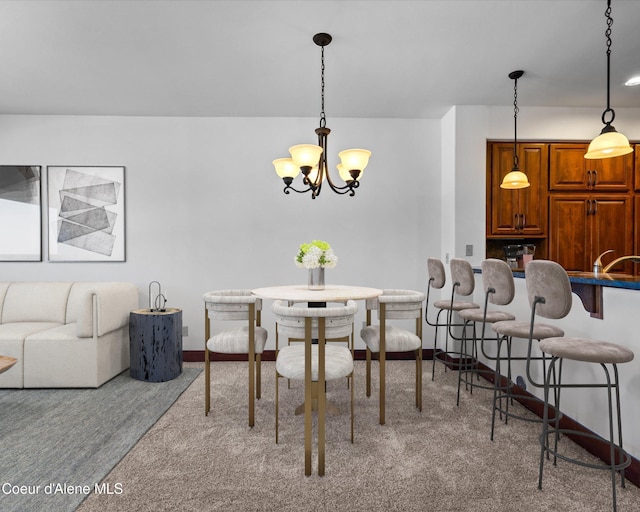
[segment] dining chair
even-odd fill
[[[454,313],[467,309],[479,308],[480,306],[473,301],[464,299],[474,294],[475,282],[472,268],[469,262],[463,259],[451,259],[450,266],[452,281],[452,286],[450,299],[437,300],[432,304],[438,311],[435,322],[429,322],[428,312],[429,296],[432,289],[442,289],[446,281],[446,275],[444,266],[441,260],[436,258],[429,258],[427,264],[429,280],[425,310],[425,317],[427,324],[435,328],[434,345],[432,361],[432,382],[435,377],[435,361],[443,362],[445,371],[453,356],[449,352],[449,338],[460,341],[461,337],[455,335],[452,329],[456,327],[463,327],[464,323],[454,323]],[[439,327],[445,327],[445,337],[444,350],[438,351],[438,333]],[[446,312],[446,322],[440,323],[440,317],[443,312]]]
[[[351,333],[349,335],[333,338],[327,338],[326,341],[333,343],[344,343],[351,352],[353,358],[354,356],[354,332],[352,327]],[[280,339],[281,331],[277,322],[275,324],[275,342],[276,358],[280,348]],[[286,340],[287,346],[293,343],[304,343],[304,337],[283,336]],[[288,306],[294,306],[297,304],[309,304],[308,302],[300,301],[287,301]],[[350,379],[346,378],[348,388],[350,385]],[[287,385],[290,389],[290,379],[287,379]],[[342,304],[347,305],[347,301],[343,301]]]
[[[379,424],[385,424],[385,388],[386,354],[390,352],[406,352],[413,351],[415,356],[416,375],[415,382],[415,406],[422,412],[422,310],[425,298],[423,293],[411,290],[388,289],[383,291],[381,296],[366,301],[366,326],[361,330],[360,335],[366,346],[366,396],[371,397],[371,360],[372,354],[378,354],[379,368]],[[387,321],[415,320],[415,331],[412,332]],[[372,326],[372,310],[377,310],[379,323]]]
[[[501,306],[509,305],[513,301],[515,294],[515,285],[512,270],[505,261],[497,259],[486,259],[481,262],[482,279],[485,299],[483,308],[476,308],[466,309],[459,312],[459,317],[463,320],[464,324],[459,356],[460,366],[458,377],[457,406],[460,402],[460,391],[462,383],[473,392],[473,386],[486,389],[492,389],[500,383],[500,373],[492,369],[484,369],[480,367],[479,353],[483,354],[484,360],[497,362],[501,356],[499,352],[495,355],[489,354],[486,348],[486,342],[498,342],[497,334],[487,337],[486,332],[487,326],[500,321],[513,321],[516,317],[510,312],[489,307],[490,304]],[[480,376],[488,377],[488,383],[478,382]],[[468,350],[469,339],[468,330],[472,330],[471,341],[471,349]],[[477,332],[477,324],[481,325],[479,338]],[[510,377],[510,366],[508,372]]]
[[[542,426],[538,488],[542,489],[543,473],[545,453],[553,456],[553,464],[556,465],[557,458],[586,467],[610,471],[612,492],[612,509],[616,511],[616,474],[620,473],[621,487],[625,486],[625,468],[630,465],[631,458],[623,449],[619,382],[617,365],[634,360],[634,351],[615,343],[582,337],[559,336],[547,338],[539,342],[539,349],[550,357],[550,363],[544,378],[544,405]],[[558,448],[559,434],[599,440],[600,436],[588,431],[571,429],[561,426],[558,415],[553,419],[549,418],[549,390],[555,390],[556,409],[560,408],[560,388],[607,389],[609,438],[607,442],[608,463],[593,463],[573,458],[561,453]],[[556,319],[565,317],[570,311],[572,302],[571,285],[566,271],[556,261],[534,260],[528,264],[525,270],[528,297],[532,312],[532,319],[535,315]],[[582,374],[574,371],[569,383],[562,383],[564,361],[574,362],[572,368],[590,363],[603,369],[603,377],[595,380],[595,369]],[[549,440],[549,435],[554,436],[553,448]],[[614,415],[618,424],[614,428]],[[554,373],[557,365],[557,381]],[[588,378],[577,376],[585,374]]]
[[[268,331],[261,326],[261,316],[262,300],[254,295],[248,290],[221,290],[209,292],[204,295],[205,309],[205,416],[210,412],[211,362],[211,352],[227,354],[247,354],[249,370],[248,384],[249,390],[249,426],[254,427],[255,405],[255,398],[261,399],[261,358],[268,336]],[[211,336],[212,321],[217,322],[235,322],[235,327],[223,328]]]
[[[325,418],[327,407],[325,382],[347,377],[351,379],[351,442],[354,442],[354,416],[353,355],[349,348],[334,344],[326,345],[327,340],[349,336],[353,329],[354,317],[358,309],[357,302],[350,300],[346,304],[338,304],[324,307],[290,306],[287,302],[277,300],[273,303],[272,308],[280,333],[285,337],[305,339],[305,344],[296,343],[279,349],[276,359],[275,418],[276,444],[279,440],[279,397],[278,382],[280,377],[305,381],[305,398],[303,408],[298,407],[295,414],[300,414],[304,409],[305,419],[305,475],[311,475],[311,434],[312,428],[311,415],[313,409],[318,411],[318,475],[324,475],[325,467]],[[317,339],[317,344],[312,343]]]

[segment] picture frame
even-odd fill
[[[0,261],[38,261],[42,261],[42,203],[41,166],[33,166],[0,165],[0,223]]]
[[[125,168],[117,166],[47,166],[48,212],[48,259],[53,262],[125,262]]]

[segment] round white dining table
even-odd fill
[[[361,300],[373,298],[383,295],[381,289],[357,286],[345,285],[327,285],[323,290],[310,290],[307,285],[284,285],[259,288],[252,290],[252,294],[264,299],[283,300],[294,302],[341,302],[349,300]]]

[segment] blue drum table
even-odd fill
[[[146,309],[130,312],[129,330],[130,344],[130,376],[134,379],[151,382],[162,382],[174,379],[181,374],[183,361],[182,340],[182,309],[168,308],[163,311]]]

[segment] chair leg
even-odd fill
[[[422,348],[419,348],[416,352],[416,406],[422,413]]]
[[[209,350],[205,347],[205,416],[207,416],[210,410],[210,357]]]
[[[380,416],[379,421],[380,425],[385,425],[385,397],[386,393],[385,384],[386,362],[386,355],[384,351],[380,351],[378,355],[379,359],[379,398]]]
[[[354,443],[354,380],[353,382],[355,370],[353,371],[350,378],[351,382],[351,443]]]
[[[254,427],[255,415],[255,372],[254,368],[255,364],[254,358],[249,355],[249,364],[248,362],[249,370],[249,409],[248,414],[249,418],[248,421],[249,427]]]
[[[261,399],[261,354],[256,354],[256,397],[257,399]]]
[[[278,392],[279,388],[278,383],[279,385],[279,375],[276,369],[275,376],[275,441],[278,445],[278,431],[279,423],[278,419],[279,415],[279,397]]]
[[[366,351],[366,396],[369,397],[371,396],[371,352],[367,346]]]

